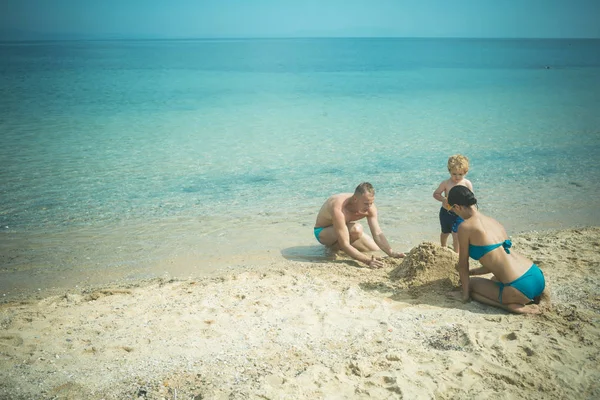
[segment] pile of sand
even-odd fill
[[[456,268],[458,261],[458,254],[450,249],[431,242],[423,242],[412,249],[399,265],[390,272],[390,278],[397,281],[398,287],[417,289],[421,288],[434,289],[442,289],[446,290],[458,285],[459,277]]]

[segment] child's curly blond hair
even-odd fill
[[[469,171],[469,161],[467,157],[459,154],[449,156],[448,163],[448,171],[451,172],[454,170],[461,172],[465,174]]]

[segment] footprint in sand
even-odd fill
[[[457,326],[451,326],[438,329],[435,334],[427,339],[427,343],[430,347],[439,350],[471,351],[472,343],[467,333],[463,327]]]
[[[527,356],[531,356],[535,353],[534,352],[530,347],[526,346],[520,346],[523,350]]]
[[[20,336],[16,335],[3,335],[1,336],[0,337],[0,345],[16,347],[20,346],[23,344],[23,340]]]

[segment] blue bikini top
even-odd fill
[[[508,239],[500,243],[480,246],[469,244],[469,256],[475,260],[478,260],[485,255],[491,251],[501,246],[502,246],[507,254],[510,254],[510,250],[509,250],[512,245],[511,241]]]

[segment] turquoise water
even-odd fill
[[[278,40],[59,42],[0,44],[0,263],[0,290],[11,291],[28,283],[56,285],[57,277],[95,274],[135,278],[163,272],[196,273],[206,266],[259,262],[295,255],[308,258],[323,255],[311,234],[317,209],[331,193],[352,191],[359,182],[368,180],[376,186],[381,225],[394,246],[404,251],[423,240],[438,240],[437,203],[430,195],[446,176],[447,156],[459,152],[471,158],[470,179],[484,211],[500,220],[513,232],[599,224],[600,164],[600,40],[330,39],[290,39]]]

